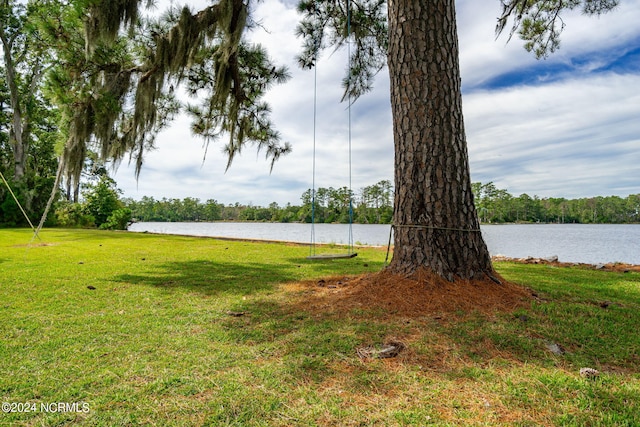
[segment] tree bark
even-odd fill
[[[19,182],[23,180],[27,170],[27,161],[31,140],[32,121],[31,112],[28,106],[34,98],[43,73],[43,66],[38,58],[28,65],[31,74],[24,74],[21,80],[17,69],[18,64],[13,55],[12,50],[16,41],[16,35],[7,35],[4,24],[0,22],[0,39],[3,49],[3,58],[5,67],[6,81],[10,95],[10,103],[12,111],[12,120],[9,137],[14,159],[14,179]],[[21,94],[19,84],[20,79],[26,86]]]
[[[0,40],[3,46],[3,54],[7,84],[10,94],[10,100],[12,111],[12,123],[9,136],[12,152],[14,159],[14,179],[21,182],[25,173],[27,146],[25,145],[29,142],[24,140],[23,129],[23,120],[15,68],[12,56],[11,47],[13,40],[8,39],[5,34],[4,27],[0,26]]]
[[[395,152],[394,249],[393,259],[388,268],[395,273],[411,274],[422,267],[450,281],[457,279],[475,279],[492,275],[493,270],[489,253],[480,231],[472,194],[466,140],[463,121],[457,33],[454,0],[389,0],[389,64]]]

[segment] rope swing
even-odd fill
[[[332,254],[328,253],[316,254],[315,225],[316,197],[316,148],[317,114],[317,56],[314,62],[314,81],[313,104],[313,140],[312,183],[312,204],[311,227],[310,253],[307,259],[314,260],[343,259],[352,258],[358,255],[354,252],[353,229],[353,214],[352,185],[352,143],[351,120],[351,93],[347,89],[348,115],[348,163],[349,197],[348,249],[348,253]],[[348,88],[350,87],[351,71],[351,13],[350,0],[347,0],[347,45],[348,67]],[[319,46],[316,46],[316,56],[318,50]]]

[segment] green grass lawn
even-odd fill
[[[524,309],[487,316],[474,313],[457,313],[444,319],[439,316],[404,317],[356,306],[349,315],[337,316],[304,309],[304,291],[288,284],[323,277],[378,272],[383,266],[384,250],[359,248],[359,257],[345,260],[306,261],[309,250],[303,246],[103,231],[48,229],[29,247],[29,230],[0,230],[0,394],[3,405],[0,426],[189,426],[194,425],[281,426],[394,425],[475,426],[640,426],[640,274],[497,262],[496,267],[505,279],[533,288],[539,297]],[[407,343],[407,349],[394,359],[359,359],[356,349],[379,344],[391,338]],[[602,374],[593,379],[580,377],[581,367],[597,368]],[[547,349],[549,344],[559,344],[566,352],[557,355]]]

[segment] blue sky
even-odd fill
[[[506,34],[495,40],[494,28],[500,8],[499,1],[459,0],[457,4],[463,90],[463,104],[472,180],[493,183],[515,195],[525,193],[542,197],[563,197],[572,198],[640,193],[640,25],[640,0],[623,0],[616,11],[600,17],[585,17],[578,12],[566,15],[561,48],[546,60],[537,60],[522,48],[522,42],[515,36],[508,44]],[[284,140],[292,144],[293,152],[276,163],[272,172],[262,156],[248,147],[225,174],[226,161],[220,147],[211,145],[205,161],[202,141],[190,135],[188,119],[180,117],[172,127],[158,136],[157,150],[148,155],[137,183],[132,168],[122,164],[115,176],[126,197],[183,198],[215,199],[225,204],[238,202],[258,205],[299,203],[301,194],[312,185],[313,108],[313,72],[298,70],[294,60],[302,42],[292,34],[299,17],[290,2],[264,0],[255,6],[255,15],[263,24],[249,35],[253,41],[263,44],[277,63],[288,65],[293,77],[287,84],[276,87],[267,96],[273,109],[272,118]],[[326,53],[318,67],[318,106],[316,136],[316,187],[340,187],[348,185],[348,115],[341,98],[340,82],[347,63],[345,52]],[[384,179],[393,180],[393,144],[387,70],[377,77],[374,91],[359,100],[352,108],[352,187],[354,191]],[[206,0],[188,2],[195,8],[205,6]]]

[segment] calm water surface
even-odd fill
[[[557,255],[560,261],[590,263],[594,264],[613,262],[640,264],[640,225],[528,224],[526,225],[483,225],[481,229],[491,254],[513,257],[546,257]],[[142,222],[131,224],[129,231],[168,234],[286,241],[309,243],[311,238],[311,225],[292,223],[237,223],[229,222],[195,223]],[[375,225],[353,224],[353,239],[356,244],[386,246],[389,240],[390,225]],[[314,229],[316,243],[330,243],[347,244],[349,225],[340,224],[315,224]]]

